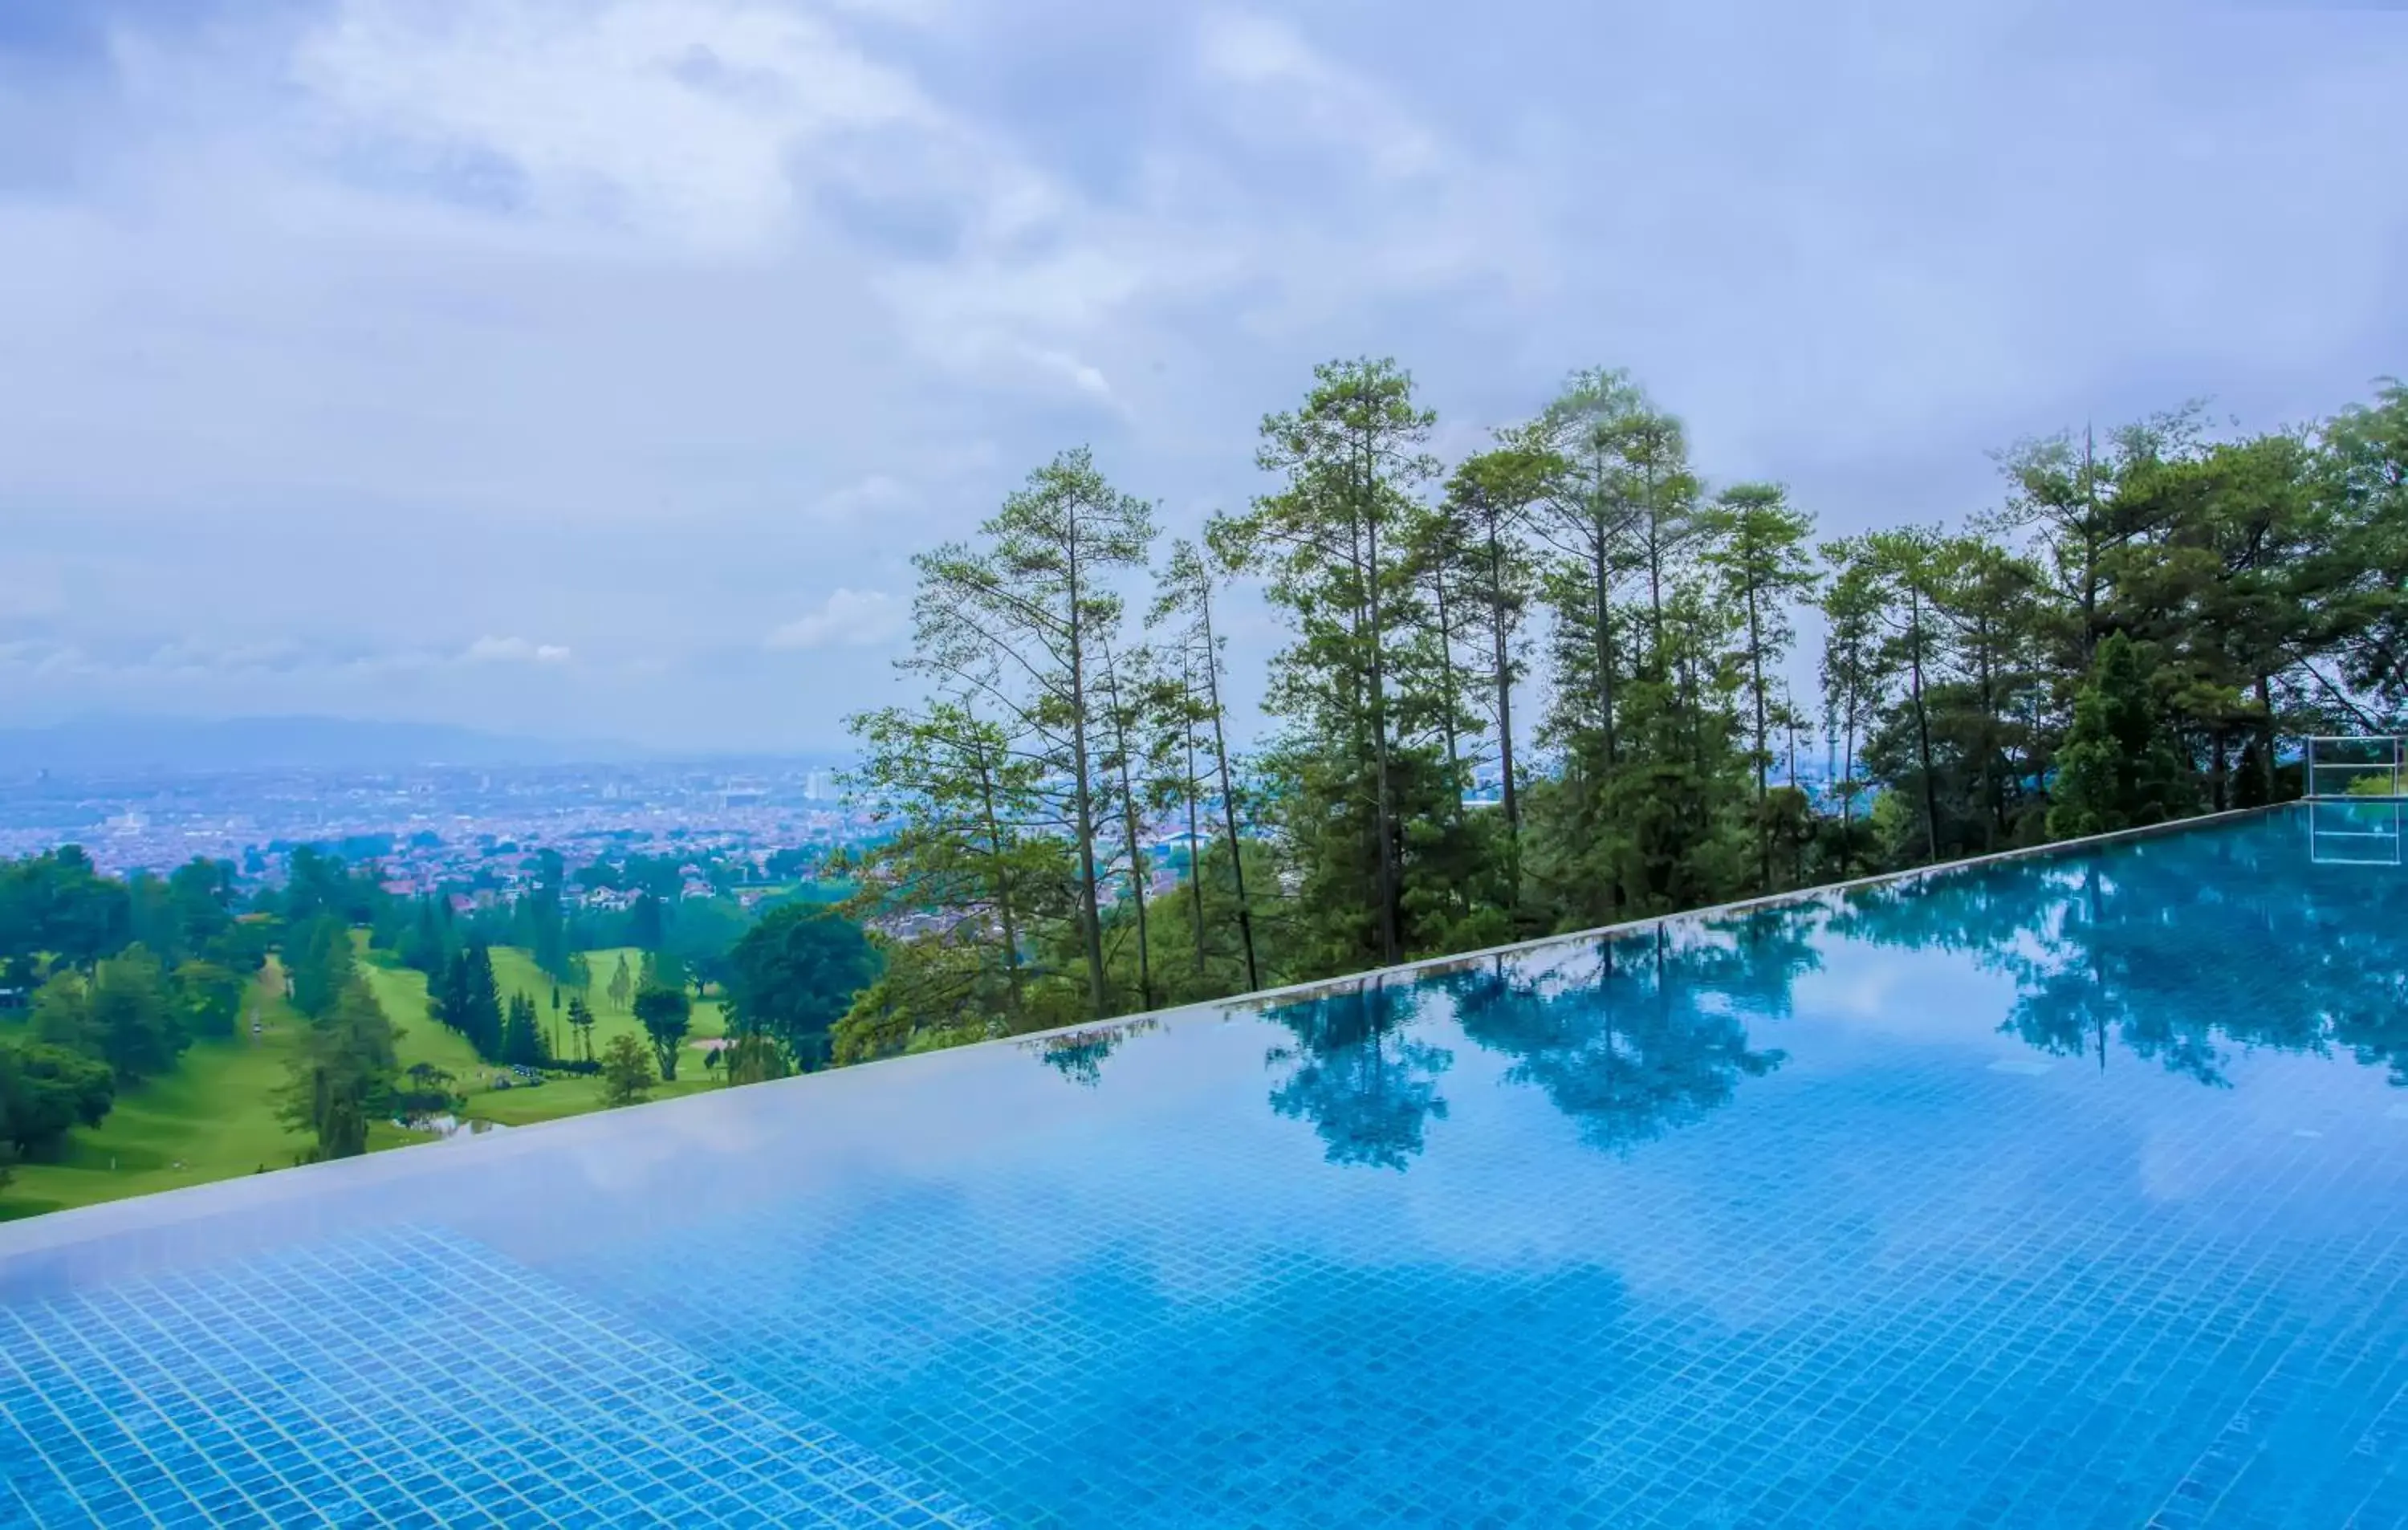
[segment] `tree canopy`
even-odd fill
[[[881,968],[827,1036],[835,1062],[1048,1027],[1430,955],[2295,794],[2302,736],[2408,728],[2408,394],[2394,382],[2325,421],[2258,435],[2213,430],[2198,408],[2003,449],[1998,493],[1945,521],[1878,525],[1853,507],[1806,504],[1778,481],[1717,479],[1694,458],[1685,423],[1625,370],[1582,370],[1529,418],[1497,428],[1451,466],[1432,454],[1439,424],[1406,368],[1369,356],[1317,367],[1297,406],[1265,416],[1256,443],[1262,494],[1161,548],[1150,517],[1081,449],[1039,468],[975,538],[924,554],[909,674],[920,699],[853,719],[866,761],[847,784],[877,818],[877,840],[844,866]],[[1283,634],[1263,699],[1272,728],[1249,751],[1232,750],[1218,603],[1233,583],[1253,587]],[[1122,605],[1141,566],[1156,587],[1142,625]],[[1316,1087],[1306,1037],[1297,1088]]]

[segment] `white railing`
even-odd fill
[[[2408,780],[2408,739],[2396,736],[2326,736],[2307,738],[2303,765],[2304,795],[2311,799],[2378,798],[2397,799],[2408,794],[2402,784]]]
[[[2408,834],[2408,739],[2386,736],[2309,737],[2303,761],[2303,782],[2312,862],[2322,865],[2398,866],[2402,864],[2403,840]]]

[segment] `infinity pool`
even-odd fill
[[[1476,1525],[2408,1525],[2408,870],[2332,858],[2299,808],[2077,853],[1995,862],[1725,917],[1686,919],[1332,989],[1268,1008],[1183,1013],[1054,1040],[996,1044],[0,1226],[0,1522],[17,1524]]]

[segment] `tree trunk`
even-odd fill
[[[1661,571],[1660,524],[1656,479],[1656,467],[1651,450],[1645,475],[1646,551],[1648,557],[1651,614],[1651,670],[1658,679],[1662,677],[1664,641]]]
[[[1619,761],[1613,689],[1614,676],[1611,602],[1612,541],[1605,503],[1605,477],[1601,452],[1592,451],[1592,471],[1595,497],[1591,505],[1591,570],[1593,589],[1597,677],[1606,764],[1611,766]]]
[[[1372,734],[1375,778],[1375,821],[1378,842],[1378,922],[1383,965],[1395,965],[1399,958],[1397,851],[1392,827],[1393,808],[1388,741],[1385,726],[1384,667],[1378,515],[1367,441],[1362,475],[1358,485],[1365,498],[1361,507],[1366,531],[1369,641],[1370,726]]]
[[[1928,714],[1924,700],[1923,665],[1923,633],[1919,592],[1910,592],[1910,664],[1913,702],[1916,721],[1918,757],[1927,818],[1927,841],[1929,861],[1936,863],[1941,859],[1938,836],[1936,784],[1933,774]]]
[[[1119,755],[1125,836],[1137,927],[1140,1010],[1154,1008],[1150,962],[1150,943],[1146,894],[1146,872],[1140,842],[1140,827],[1139,808],[1133,789],[1126,736],[1125,716],[1122,709],[1116,677],[1111,683],[1116,745]]]
[[[1007,980],[1015,1020],[1023,1009],[1022,983],[1017,945],[1017,929],[1008,873],[1004,870],[1003,849],[994,800],[992,765],[982,752],[978,767],[984,822],[991,858],[995,867],[994,883],[1002,936]]]
[[[1757,836],[1759,843],[1759,893],[1770,893],[1770,859],[1768,779],[1770,759],[1769,755],[1767,710],[1762,663],[1763,656],[1757,588],[1752,575],[1746,590],[1746,614],[1755,719],[1755,760],[1756,779]]]
[[[1205,644],[1210,708],[1213,723],[1215,756],[1223,803],[1224,828],[1231,859],[1240,931],[1249,993],[1262,988],[1245,883],[1236,800],[1226,739],[1224,710],[1218,692],[1218,662],[1207,593],[1199,610]]]
[[[1512,678],[1509,647],[1509,624],[1501,571],[1501,552],[1493,513],[1486,527],[1490,567],[1490,601],[1496,709],[1498,722],[1502,804],[1511,839],[1518,849],[1520,818],[1514,772],[1512,716]]]
[[[1075,530],[1068,550],[1070,699],[1073,748],[1075,813],[1081,863],[1081,908],[1093,1016],[1102,1019],[1108,1011],[1107,982],[1101,938],[1095,846],[1095,830],[1088,738],[1082,601]]]
[[[1183,661],[1182,708],[1189,709],[1182,724],[1187,843],[1194,927],[1195,970],[1199,980],[1205,977],[1207,968],[1207,919],[1202,887],[1198,822],[1198,799],[1200,785],[1197,770],[1195,729],[1192,710],[1194,693],[1192,643]]]
[[[1458,829],[1462,825],[1464,787],[1455,702],[1457,694],[1452,661],[1452,636],[1446,600],[1445,571],[1442,564],[1437,570],[1432,583],[1441,661],[1441,698],[1440,722],[1452,798],[1450,819]]]
[[[2276,735],[2271,692],[2271,677],[2261,673],[2257,677],[2255,689],[2261,710],[2260,730],[2260,750],[2261,772],[2266,802],[2277,801],[2279,781],[2275,757]]]

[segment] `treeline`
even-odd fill
[[[835,1030],[835,1053],[851,1059],[1054,1025],[2298,794],[2296,745],[2306,735],[2399,729],[2408,695],[2408,391],[2396,385],[2310,429],[2220,436],[2193,407],[2107,433],[2027,441],[2003,453],[2000,502],[1968,520],[1828,537],[1779,483],[1713,481],[1691,461],[1684,426],[1623,372],[1579,373],[1541,411],[1451,465],[1429,451],[1437,421],[1393,362],[1325,365],[1299,406],[1263,421],[1256,461],[1272,484],[1247,510],[1213,517],[1199,542],[1162,542],[1150,506],[1108,482],[1083,450],[1045,465],[970,538],[920,554],[910,674],[925,699],[853,719],[866,761],[848,785],[881,819],[881,840],[845,869],[861,879],[851,911],[884,931],[885,969]],[[1227,741],[1223,593],[1238,579],[1254,583],[1288,634],[1268,676],[1271,738],[1241,758]],[[1819,651],[1797,651],[1808,618]]]
[[[588,951],[629,947],[656,956],[699,996],[729,977],[728,955],[757,918],[726,895],[686,899],[639,892],[624,909],[571,908],[564,900],[560,857],[547,851],[533,880],[509,899],[459,912],[443,894],[404,899],[379,893],[385,902],[380,913],[366,921],[375,944],[435,980],[468,948],[511,946],[527,951],[538,970],[563,987],[582,990],[594,980]]]
[[[98,1124],[122,1089],[170,1070],[194,1039],[235,1035],[244,991],[265,959],[271,933],[236,918],[233,866],[197,859],[164,879],[145,872],[126,880],[102,876],[79,847],[0,864],[0,1176],[10,1161],[50,1157],[63,1146],[72,1126]]]

